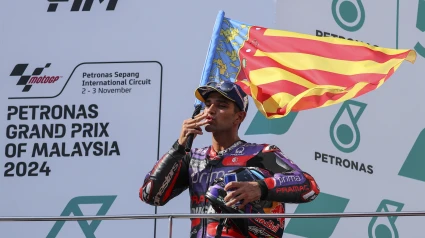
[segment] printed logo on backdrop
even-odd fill
[[[332,0],[332,14],[334,19],[339,26],[343,29],[347,31],[353,32],[359,30],[363,25],[365,21],[365,11],[361,0]]]
[[[399,238],[399,234],[395,223],[398,216],[390,216],[386,217],[373,217],[370,222],[368,228],[368,238],[384,238],[388,237],[395,238]],[[376,212],[399,212],[403,209],[404,204],[394,201],[383,199],[377,208]]]
[[[343,103],[332,122],[330,128],[330,137],[334,146],[342,152],[350,153],[357,149],[360,143],[360,132],[359,128],[357,124],[367,105],[364,103],[350,100]]]
[[[412,179],[420,181],[425,182],[425,128],[419,134],[415,142],[407,156],[407,157],[402,166],[398,174],[398,175]]]
[[[68,158],[94,158],[105,157],[120,158],[122,151],[118,138],[124,135],[117,135],[117,122],[110,123],[108,114],[121,112],[111,112],[110,102],[119,103],[119,99],[124,100],[124,105],[132,105],[131,100],[141,100],[127,95],[142,95],[150,100],[150,106],[159,112],[162,78],[162,65],[155,61],[130,61],[128,62],[103,62],[81,63],[66,73],[57,65],[49,63],[40,65],[32,64],[15,64],[7,76],[7,81],[3,86],[8,88],[3,96],[6,101],[7,112],[4,119],[5,141],[3,149],[4,177],[12,178],[22,177],[50,176],[61,173],[56,171],[48,161],[53,159]],[[64,91],[67,99],[66,103],[59,103],[55,98],[60,96]],[[127,114],[131,113],[132,107],[124,107]],[[53,99],[41,102],[34,99]],[[75,103],[75,99],[80,99],[80,103]],[[112,100],[103,100],[107,98]]]
[[[108,196],[81,196],[72,198],[68,203],[62,212],[60,216],[64,217],[73,215],[76,216],[83,216],[89,214],[83,214],[81,210],[79,205],[93,205],[102,204],[95,216],[102,216],[106,215],[115,200],[117,196],[115,195],[110,195]],[[95,231],[99,226],[102,220],[92,220],[91,222],[87,220],[79,220],[78,223],[85,236],[86,237],[95,238]],[[54,225],[46,237],[47,238],[56,238],[60,231],[67,221],[56,221]]]
[[[51,63],[47,63],[44,67],[38,67],[33,70],[31,74],[25,74],[25,72],[29,73],[27,70],[29,64],[17,64],[13,69],[10,74],[10,76],[13,76],[17,78],[17,82],[16,85],[21,86],[23,87],[21,92],[29,92],[31,88],[35,85],[41,85],[39,86],[53,84],[63,77],[64,76],[50,75],[42,75],[42,74],[44,70],[45,69],[50,67]]]
[[[47,12],[56,12],[58,7],[59,3],[64,6],[64,9],[71,9],[68,11],[75,12],[83,11],[83,12],[92,10],[92,7],[94,4],[94,2],[99,3],[95,5],[100,8],[99,4],[103,4],[102,5],[104,9],[106,4],[106,11],[114,11],[116,7],[118,0],[96,0],[98,1],[92,0],[47,0],[49,3],[48,7]]]
[[[291,218],[286,228],[285,229],[285,233],[303,237],[326,238],[330,237],[333,233],[339,222],[340,218],[339,217],[335,218],[311,218],[307,219],[301,218]],[[299,204],[296,209],[294,213],[296,214],[307,213],[343,213],[348,205],[349,199],[321,192],[319,196],[312,203]]]
[[[366,16],[365,10],[363,4],[361,0],[332,0],[330,9],[333,17],[338,26],[342,29],[349,32],[355,32],[361,29],[365,22]],[[316,29],[315,36],[326,37],[333,37],[351,40],[361,42],[363,41],[349,37],[344,36],[338,33],[330,32],[325,29]],[[371,45],[370,43],[364,42],[365,43]],[[373,46],[378,46],[377,44]]]
[[[282,135],[288,132],[294,121],[298,113],[299,112],[291,112],[286,116],[281,118],[271,119],[267,119],[261,112],[257,111],[257,112],[244,135],[254,135],[269,134]]]
[[[354,152],[359,147],[361,139],[361,131],[358,124],[365,109],[368,104],[352,100],[346,100],[341,106],[330,125],[330,138],[332,143],[340,152],[344,153],[344,155],[320,152],[315,152],[315,160],[334,166],[341,168],[353,170],[370,174],[373,174],[373,166],[371,165],[356,161],[356,160],[347,158],[347,154]]]
[[[425,1],[421,0],[419,0],[418,3],[418,7],[416,21],[416,27],[419,31],[424,32],[425,32]],[[418,41],[414,47],[414,50],[420,55],[425,58],[425,47]]]
[[[50,63],[41,64],[19,63],[12,68],[8,77],[12,82],[15,82],[15,87],[8,89],[9,96],[8,99],[18,99],[53,98],[59,96],[64,89],[69,80],[70,76],[64,77],[62,72],[58,69],[57,65]]]

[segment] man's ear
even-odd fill
[[[238,115],[237,120],[240,125],[244,120],[246,117],[247,113],[243,111],[240,111],[236,114]]]

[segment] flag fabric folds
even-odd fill
[[[297,112],[303,110],[328,106],[361,96],[378,88],[391,77],[405,59],[414,64],[416,57],[416,52],[408,49],[395,49],[372,46],[365,43],[332,37],[322,37],[250,25],[224,17],[224,12],[220,11],[216,20],[200,84],[204,85],[210,81],[232,81],[240,85],[246,93],[252,97],[259,111],[266,117],[270,119],[283,117],[292,111]]]

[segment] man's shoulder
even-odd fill
[[[267,152],[280,151],[280,149],[277,145],[268,143],[259,143],[251,142],[247,142],[242,145],[243,146],[250,147],[254,147],[261,148],[263,152]]]
[[[258,150],[258,152],[266,153],[271,152],[281,152],[280,148],[276,145],[275,144],[263,143],[247,142],[243,144],[242,143],[241,147],[252,148],[255,150]]]

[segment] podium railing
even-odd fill
[[[147,219],[169,219],[169,238],[172,238],[172,231],[173,219],[203,218],[283,218],[333,218],[337,217],[342,218],[365,217],[377,217],[400,216],[425,216],[425,211],[413,211],[411,212],[374,212],[344,213],[311,213],[293,214],[289,213],[281,214],[177,214],[156,214],[134,215],[122,215],[88,216],[58,216],[30,217],[32,216],[24,217],[0,217],[0,222],[20,222],[43,221],[69,221],[92,220],[124,220]]]

